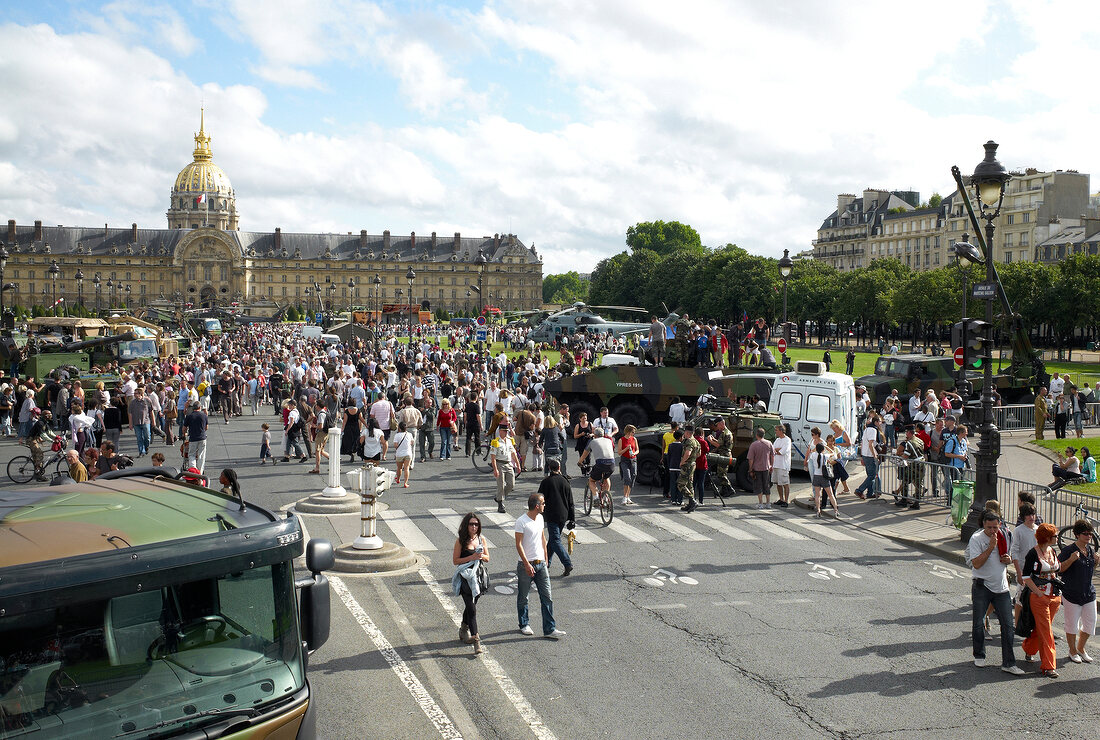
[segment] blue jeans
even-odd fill
[[[452,431],[450,427],[440,427],[439,429],[441,441],[441,452],[440,459],[450,459],[452,448]]]
[[[545,524],[548,535],[548,553],[547,566],[551,563],[555,554],[558,555],[563,565],[567,568],[572,568],[572,562],[562,541],[562,526],[554,522],[546,521]]]
[[[534,576],[528,576],[524,564],[520,561],[517,565],[518,586],[517,593],[517,605],[519,624],[521,628],[529,624],[528,609],[528,595],[533,582],[537,588],[541,607],[543,634],[548,635],[556,629],[553,612],[549,574],[546,563],[531,564],[534,570]]]
[[[139,456],[147,453],[151,439],[151,432],[149,422],[144,424],[134,424],[134,431],[136,439],[137,453]]]
[[[877,477],[878,467],[877,458],[872,456],[863,456],[862,458],[866,472],[866,479],[856,488],[855,493],[861,493],[865,491],[867,496],[876,496],[881,494],[881,488]]]
[[[1013,610],[1010,592],[996,593],[989,590],[980,579],[972,579],[973,620],[972,629],[973,654],[975,658],[985,658],[985,641],[984,620],[989,604],[993,604],[1000,625],[1002,657],[1002,667],[1015,665],[1013,646]]]

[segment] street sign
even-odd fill
[[[957,365],[961,367],[965,361],[965,350],[963,347],[959,347],[954,350],[954,360]]]
[[[996,287],[994,283],[978,283],[973,286],[972,297],[980,299],[991,299],[995,297]]]
[[[484,328],[479,328],[476,332],[476,342],[483,342],[487,340],[487,330]]]
[[[484,326],[486,323],[486,318],[483,316],[478,316],[476,319],[476,323],[480,326]]]
[[[785,354],[787,348],[787,344],[786,339],[780,338],[777,343],[778,349],[781,354]]]

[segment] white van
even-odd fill
[[[320,339],[328,345],[332,345],[339,344],[342,340],[338,335],[332,334],[321,334]]]
[[[320,326],[312,325],[302,325],[299,330],[299,334],[306,339],[320,339],[322,335],[322,330]]]
[[[855,424],[855,385],[851,376],[838,373],[826,372],[824,363],[813,361],[797,361],[793,372],[776,375],[769,403],[769,411],[780,414],[784,423],[790,424],[793,450],[792,462],[803,460],[811,451],[807,449],[811,439],[810,428],[819,427],[823,439],[830,433],[829,422],[834,419],[838,420],[854,441],[856,435]]]

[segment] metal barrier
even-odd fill
[[[994,421],[999,430],[1006,431],[1035,428],[1035,408],[1033,404],[1021,404],[993,407]],[[1083,419],[1083,426],[1095,426],[1100,425],[1100,402],[1086,404],[1086,413]],[[1053,410],[1048,416],[1046,422],[1046,429],[1052,433],[1054,426]],[[1072,416],[1068,423],[1070,433],[1072,433]]]
[[[922,502],[933,503],[950,507],[951,495],[951,483],[955,480],[974,480],[974,466],[960,469],[946,464],[922,461],[916,462],[908,461],[893,455],[887,455],[879,468],[879,478],[883,496],[897,496],[904,495],[910,498],[918,496]]]

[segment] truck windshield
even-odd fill
[[[144,359],[159,358],[156,342],[154,339],[138,339],[119,343],[118,348],[118,356],[121,361],[129,361],[139,359]]]
[[[305,684],[295,605],[296,601],[290,565],[283,563],[239,573],[39,611],[0,618],[0,736],[58,738],[111,737],[142,738],[171,736],[224,720],[227,714],[255,714],[294,694]]]

